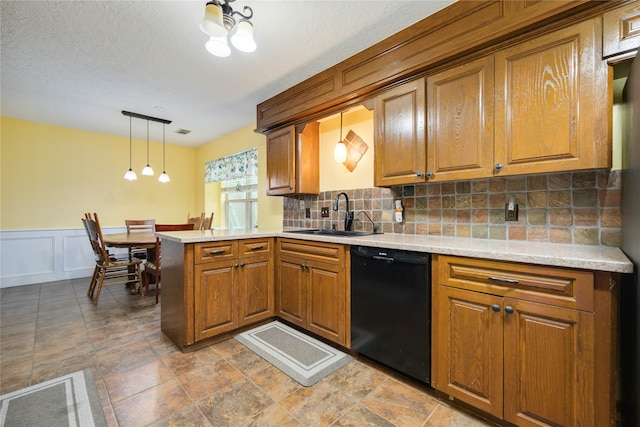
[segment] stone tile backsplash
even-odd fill
[[[452,236],[483,239],[514,240],[591,245],[619,246],[621,241],[621,171],[594,170],[584,171],[509,177],[501,177],[463,181],[396,186],[389,188],[367,188],[344,191],[349,197],[349,209],[356,212],[353,230],[372,230],[372,224],[361,211],[366,212],[383,233],[395,233]],[[344,211],[344,198],[340,199],[338,212],[332,210],[334,199],[343,190],[324,191],[318,195],[297,195],[284,198],[284,227],[329,228],[343,229]],[[516,199],[519,209],[518,221],[505,221],[505,205],[512,195]],[[394,221],[394,200],[402,200],[404,220],[400,223]],[[322,207],[329,208],[329,217],[321,218]],[[304,201],[305,209],[300,209],[300,200]]]

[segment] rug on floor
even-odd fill
[[[304,386],[311,386],[326,376],[334,372],[349,362],[353,358],[346,354],[277,321],[274,321],[234,336],[237,340],[299,383]]]
[[[0,427],[24,426],[69,427],[103,427],[107,425],[93,377],[90,368],[50,380],[9,393],[0,396]]]

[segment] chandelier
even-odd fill
[[[170,182],[170,178],[166,172],[165,165],[165,125],[172,122],[169,120],[153,117],[137,113],[122,110],[122,114],[130,118],[129,135],[129,147],[130,155],[129,170],[124,174],[124,179],[131,181],[137,180],[137,176],[132,167],[132,118],[146,120],[147,124],[147,163],[142,171],[142,175],[154,175],[153,170],[149,164],[149,121],[152,121],[162,123],[163,127],[163,171],[158,180],[159,182],[164,183]]]
[[[234,10],[230,4],[236,0],[212,0],[206,3],[204,17],[200,25],[200,29],[211,38],[205,45],[207,50],[212,54],[219,57],[225,57],[230,55],[231,51],[227,38],[232,31],[236,26],[235,32],[230,37],[231,44],[237,49],[244,52],[253,52],[257,48],[253,36],[253,24],[249,21],[253,16],[253,11],[249,6],[245,6],[243,10],[244,14]],[[242,17],[236,25],[235,15]]]

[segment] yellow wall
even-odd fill
[[[373,112],[362,108],[343,113],[343,130],[342,135],[344,139],[350,130],[354,131],[369,147],[352,173],[343,165],[335,162],[333,156],[334,147],[340,139],[340,114],[325,120],[321,121],[320,132],[320,191],[344,190],[373,187],[373,179],[374,175],[373,162],[374,149],[373,144],[374,139],[373,134]]]
[[[205,190],[204,178],[205,170],[205,164],[209,161],[247,150],[256,147],[258,148],[258,171],[259,175],[258,190],[258,224],[260,228],[281,227],[283,216],[283,202],[282,197],[266,196],[266,136],[253,132],[254,126],[248,126],[202,146],[196,148],[195,163],[195,203],[198,211],[202,211],[211,206],[215,206],[219,201],[219,193],[211,189]],[[219,227],[222,214],[214,210],[214,225]],[[205,192],[207,198],[205,202]]]
[[[155,218],[157,222],[184,222],[188,212],[195,212],[194,171],[195,149],[166,144],[166,170],[172,179],[170,183],[162,184],[157,181],[162,165],[162,143],[150,142],[150,163],[156,174],[152,177],[142,176],[140,172],[146,161],[146,140],[133,139],[133,168],[138,175],[138,180],[131,182],[122,179],[129,166],[129,138],[77,130],[1,117],[0,148],[2,152],[0,177],[1,187],[0,229],[7,230],[63,228],[79,228],[85,211],[97,212],[103,226],[123,226],[125,219]]]

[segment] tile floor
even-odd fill
[[[0,394],[5,393],[85,368],[91,368],[99,391],[108,426],[359,426],[484,426],[489,425],[436,399],[423,389],[390,375],[365,362],[356,360],[311,387],[302,387],[232,338],[187,354],[181,353],[160,331],[160,307],[155,305],[153,297],[131,296],[121,284],[103,288],[98,307],[94,306],[86,295],[88,278],[0,289]]]

